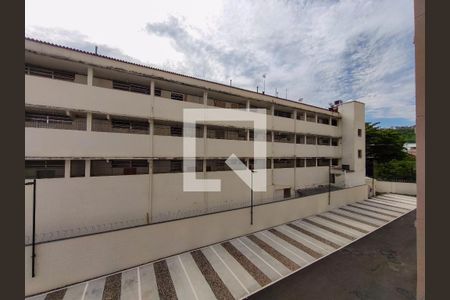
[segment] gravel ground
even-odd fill
[[[247,271],[261,286],[264,286],[271,282],[270,278],[266,275],[259,269],[246,257],[241,253],[229,242],[226,242],[221,244],[227,251],[227,252],[235,258]]]
[[[194,250],[191,254],[195,262],[208,283],[217,299],[222,300],[231,300],[235,298],[233,296],[221,279],[217,273],[204,255],[200,250]]]
[[[161,299],[173,300],[177,300],[177,297],[174,285],[170,275],[168,267],[166,261],[162,260],[163,261],[156,262],[154,265],[155,274],[158,290],[159,295]]]
[[[308,247],[297,241],[277,230],[272,228],[268,231],[280,238],[293,245],[297,248],[317,259],[321,257],[322,255],[314,250]]]
[[[261,248],[267,252],[274,257],[289,269],[292,271],[296,270],[300,268],[301,267],[269,245],[255,236],[253,235],[246,236]]]
[[[121,279],[122,273],[117,273],[106,278],[104,290],[102,300],[120,300],[121,288]]]
[[[340,248],[340,246],[332,242],[304,229],[294,224],[290,223],[286,225],[296,230],[313,238],[336,249]]]

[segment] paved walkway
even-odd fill
[[[416,208],[416,201],[414,197],[392,194],[385,194],[371,199],[344,206],[333,210],[248,235],[137,267],[125,271],[33,297],[26,300],[90,300],[113,299],[136,300],[159,299],[242,299],[324,257],[400,217]]]

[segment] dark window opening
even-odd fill
[[[85,160],[71,160],[70,165],[70,177],[84,177],[85,175]]]
[[[295,159],[274,159],[274,168],[294,168]]]
[[[297,120],[305,120],[305,112],[303,111],[297,111]]]
[[[92,131],[105,132],[125,133],[140,134],[149,134],[149,128],[150,128],[148,120],[140,119],[130,119],[122,117],[111,116],[109,120],[108,120],[106,115],[93,115],[92,122]]]
[[[362,158],[362,150],[359,149],[358,152],[358,158]]]
[[[327,116],[322,116],[318,115],[317,122],[317,123],[322,124],[329,125],[330,123],[330,118]]]
[[[115,89],[132,92],[146,94],[150,94],[150,89],[149,85],[144,85],[140,84],[117,81],[113,80],[113,89]]]
[[[226,165],[225,161],[227,160],[223,159],[212,159],[206,161],[206,170],[207,172],[220,171],[228,171],[231,169]]]
[[[338,120],[334,118],[332,118],[331,121],[331,125],[334,126],[338,126]]]
[[[65,174],[65,160],[25,160],[25,179],[32,179],[53,178],[63,178]]]
[[[306,161],[306,167],[316,167],[316,158],[307,158]]]
[[[25,112],[25,127],[44,128],[60,129],[77,130],[86,130],[86,114],[82,113],[70,113],[69,115],[64,111],[54,110],[50,111],[46,111],[41,109],[37,109],[27,108]]]
[[[247,134],[246,129],[240,129],[221,127],[208,127],[207,130],[207,138],[216,139],[237,140],[247,140]]]
[[[296,143],[299,144],[304,144],[305,142],[305,136],[303,135],[296,135]]]
[[[25,74],[44,77],[55,79],[70,81],[74,81],[75,79],[75,73],[73,72],[47,68],[34,65],[26,64],[25,67]]]
[[[306,121],[311,122],[316,122],[316,117],[315,113],[311,113],[307,112],[306,115]]]
[[[249,158],[249,168],[250,170],[259,169],[255,167],[254,160],[252,157],[250,160]],[[271,169],[271,159],[267,158],[269,159],[266,159],[266,169]],[[255,159],[258,161],[262,161],[265,159]]]
[[[319,158],[317,161],[317,165],[320,166],[330,166],[330,159],[326,158]]]
[[[295,135],[290,133],[274,132],[274,142],[287,143],[294,143],[294,141]]]
[[[283,189],[283,195],[285,199],[288,198],[292,197],[291,196],[291,188],[287,188]]]
[[[161,97],[161,93],[162,95],[161,90],[162,89],[156,88],[155,88],[154,91],[154,95],[157,96]]]
[[[91,176],[109,176],[124,175],[149,174],[149,165],[147,160],[93,160],[91,162]]]
[[[339,164],[339,159],[332,159],[331,162],[332,166],[338,166]]]
[[[316,143],[316,136],[306,136],[306,144],[313,145],[317,144]]]
[[[357,130],[358,137],[361,137],[362,135],[362,129],[358,129],[358,132]]]
[[[336,138],[332,138],[331,143],[332,146],[338,146],[338,139]]]
[[[174,100],[180,101],[184,101],[184,95],[180,93],[172,92],[171,93],[171,99]]]
[[[274,110],[274,115],[280,117],[288,118],[292,118],[292,112],[281,111],[279,110]]]
[[[330,144],[330,138],[328,137],[318,137],[317,142],[318,140],[318,145],[325,145],[329,146]]]
[[[301,158],[297,158],[296,161],[296,167],[305,167],[305,159]]]

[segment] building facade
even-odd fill
[[[183,170],[183,108],[267,109],[267,192],[253,192],[255,205],[298,197],[303,189],[332,184],[343,188],[365,184],[365,127],[364,104],[356,101],[340,103],[334,111],[195,78],[30,39],[25,39],[25,180],[37,179],[36,189],[37,213],[37,241],[44,241],[130,226],[147,224],[249,206],[251,191],[225,163],[226,158],[233,152],[250,168],[253,164],[253,132],[251,125],[228,121],[212,122],[197,125],[195,135],[197,156],[194,170]],[[196,178],[221,179],[222,192],[183,192],[183,171],[196,173]],[[30,190],[26,190],[26,243],[31,233]]]

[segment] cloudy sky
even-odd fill
[[[93,52],[95,45],[99,46],[99,53],[227,84],[232,79],[233,85],[252,90],[263,86],[263,74],[266,74],[266,93],[286,97],[292,100],[302,98],[305,103],[323,106],[334,100],[358,100],[366,103],[366,120],[379,121],[383,127],[415,124],[414,43],[413,0],[342,0],[300,0],[296,1],[228,0],[188,1],[184,0],[144,1],[130,0],[126,1],[42,0],[38,1],[26,0],[25,24],[27,36]]]

